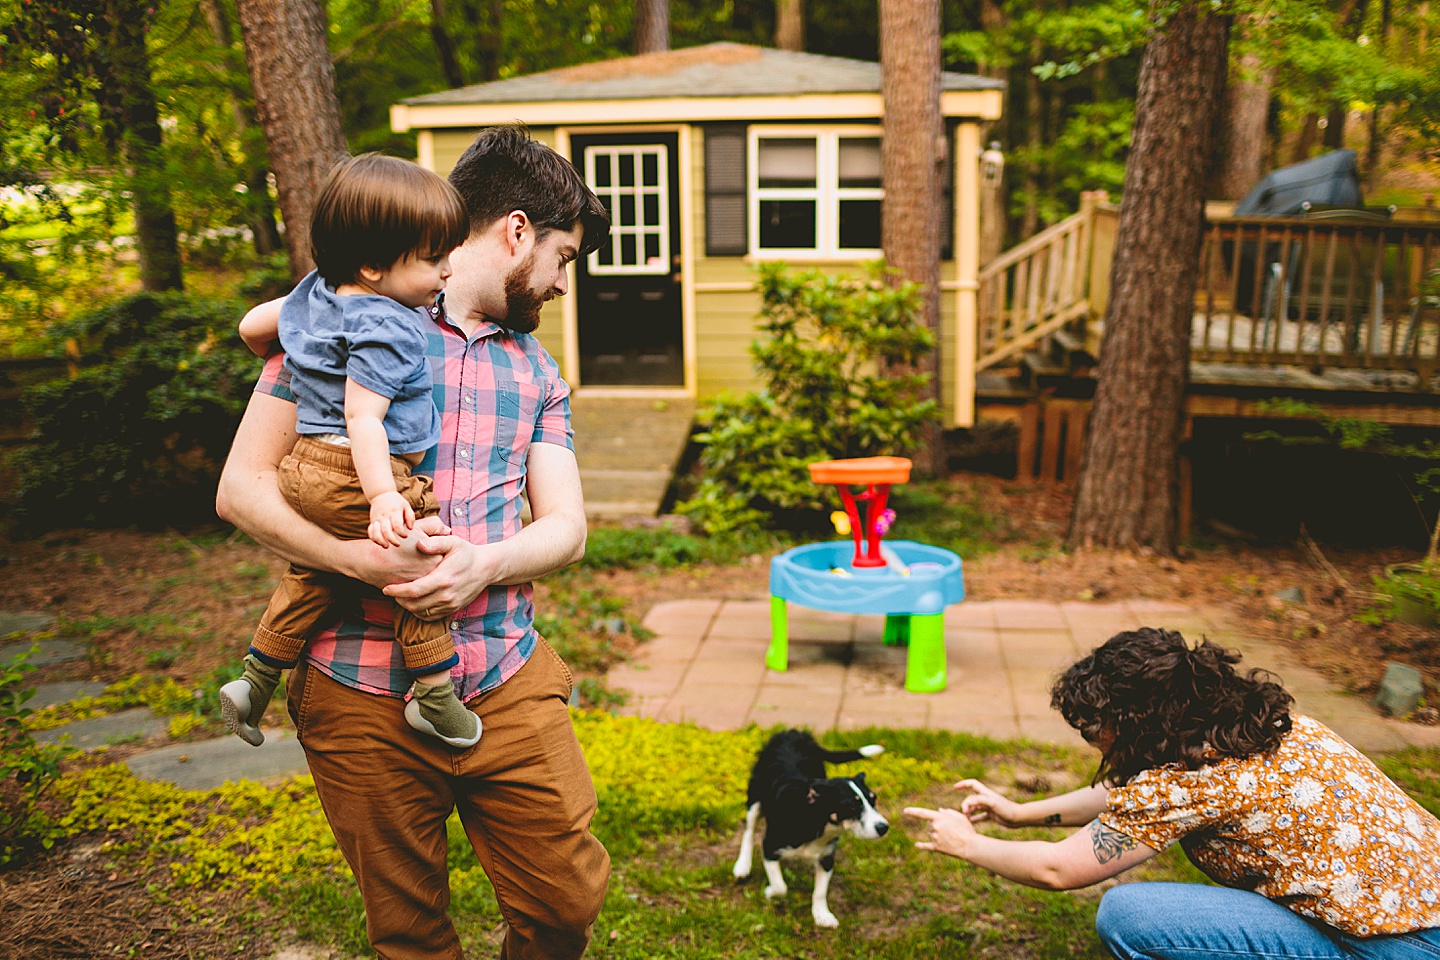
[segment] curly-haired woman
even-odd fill
[[[1117,635],[1069,668],[1052,687],[1052,706],[1103,755],[1093,786],[1044,800],[1017,804],[974,779],[954,785],[967,794],[958,810],[910,808],[905,812],[928,821],[929,835],[917,848],[954,855],[1023,884],[1057,890],[1087,886],[1134,867],[1177,841],[1195,865],[1219,885],[1132,882],[1107,891],[1095,921],[1102,942],[1121,960],[1202,960],[1245,956],[1403,960],[1440,958],[1440,824],[1348,743],[1314,719],[1290,713],[1291,696],[1259,670],[1236,673],[1239,657],[1206,640],[1192,648],[1175,632],[1146,628]],[[979,835],[971,823],[989,820],[1005,826],[1089,825],[1060,842],[1016,842]]]

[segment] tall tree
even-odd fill
[[[670,17],[669,0],[636,0],[634,11],[634,49],[637,54],[649,53],[668,50],[670,46]]]
[[[135,222],[135,241],[143,287],[148,290],[177,290],[183,287],[177,228],[171,200],[170,176],[165,167],[159,111],[151,81],[150,63],[146,40],[149,13],[143,0],[105,0],[104,21],[107,30],[102,53],[95,61],[98,83],[97,96],[109,140],[118,145],[120,157],[128,169]]]
[[[430,30],[434,47],[447,83],[451,89],[466,86],[465,75],[457,56],[456,47],[449,31],[444,0],[430,0],[431,15]]]
[[[939,274],[941,194],[940,174],[947,149],[940,109],[941,64],[940,57],[940,0],[880,0],[880,46],[883,96],[882,177],[885,192],[882,204],[881,237],[884,260],[901,278],[923,285],[924,321],[939,342]],[[939,421],[934,421],[916,465],[932,475],[944,466]],[[923,372],[930,374],[930,395],[939,398],[938,350],[927,355]]]
[[[1235,45],[1241,48],[1231,67],[1231,77],[1227,85],[1222,110],[1221,155],[1214,195],[1227,200],[1240,200],[1258,183],[1263,174],[1267,126],[1274,72],[1254,48],[1251,18],[1245,17],[1239,26],[1240,42]]]
[[[1071,546],[1150,547],[1169,554],[1175,548],[1178,460],[1203,215],[1204,190],[1226,74],[1229,18],[1210,11],[1204,0],[1184,0],[1147,44],[1139,76],[1134,136],[1126,170],[1109,304],[1106,314],[1097,381],[1069,534]],[[1152,13],[1166,1],[1154,0]]]
[[[255,100],[265,133],[271,166],[275,174],[292,276],[298,279],[314,267],[309,250],[309,223],[315,199],[328,170],[347,152],[335,92],[334,68],[326,45],[325,15],[317,0],[238,0],[237,6]]]
[[[249,134],[252,129],[248,113],[251,104],[236,90],[229,98],[233,119],[240,139],[247,150],[242,172],[246,189],[246,220],[251,230],[253,247],[258,255],[267,256],[280,250],[283,242],[275,220],[274,207],[269,191],[269,168],[263,156],[253,156],[251,152],[258,152],[259,145]],[[221,0],[201,0],[201,6],[215,43],[223,50],[230,51],[234,42],[231,19]]]
[[[776,23],[774,39],[775,46],[784,50],[805,51],[804,0],[776,0]]]

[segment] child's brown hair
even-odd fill
[[[412,162],[374,152],[342,160],[331,170],[317,197],[311,221],[311,253],[321,276],[333,286],[355,281],[362,267],[387,269],[406,256],[429,257],[443,255],[463,243],[469,232],[469,214],[458,192],[444,178]]]

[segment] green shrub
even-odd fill
[[[37,847],[49,848],[54,842],[51,819],[40,805],[41,797],[59,776],[59,763],[67,751],[63,748],[36,744],[24,721],[33,712],[24,704],[36,694],[25,678],[35,668],[27,662],[28,652],[0,664],[0,867],[20,860]]]
[[[785,539],[764,531],[735,531],[715,536],[699,536],[666,528],[630,528],[598,527],[589,532],[584,556],[576,567],[598,569],[667,569],[701,563],[732,564],[754,555],[768,556],[789,545]]]
[[[704,447],[700,460],[703,476],[693,496],[677,507],[712,534],[754,526],[810,524],[837,502],[834,489],[812,483],[806,468],[810,462],[834,458],[901,455],[916,448],[922,423],[935,414],[936,404],[922,395],[929,376],[922,374],[889,375],[888,370],[915,366],[934,346],[934,339],[922,320],[919,285],[887,286],[879,266],[865,279],[829,276],[818,272],[790,273],[781,263],[760,266],[759,288],[762,295],[761,332],[766,336],[750,348],[765,385],[760,392],[720,398],[702,414],[707,429],[695,438]]]
[[[52,329],[57,344],[73,338],[84,356],[100,358],[76,377],[36,385],[25,392],[25,403],[36,439],[16,455],[21,517],[29,527],[92,524],[149,525],[212,519],[216,478],[258,372],[258,361],[244,348],[235,329],[243,310],[239,303],[168,294],[143,294],[123,298]]]

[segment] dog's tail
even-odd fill
[[[873,757],[883,753],[885,748],[881,745],[871,744],[853,750],[841,751],[819,750],[820,756],[826,763],[835,764],[851,762],[866,758]]]

